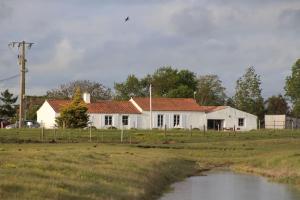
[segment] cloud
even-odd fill
[[[45,60],[44,59],[43,63],[39,63],[36,65],[34,65],[31,67],[35,70],[39,70],[42,72],[49,71],[58,72],[60,71],[71,70],[73,65],[80,61],[84,56],[84,49],[79,48],[75,48],[70,41],[70,40],[66,39],[63,39],[57,43],[52,51],[54,53]]]
[[[230,95],[234,93],[235,80],[242,75],[246,67],[254,65],[262,78],[264,95],[276,94],[282,92],[285,77],[290,71],[291,64],[300,56],[296,47],[300,46],[298,39],[300,2],[296,0],[230,0],[226,1],[222,0],[152,0],[146,1],[134,0],[130,1],[118,0],[113,1],[109,0],[84,2],[77,0],[71,1],[62,1],[56,0],[44,2],[37,0],[29,0],[25,2],[5,0],[0,2],[0,21],[1,25],[0,40],[0,66],[3,74],[14,75],[18,70],[16,63],[16,58],[7,47],[8,42],[14,40],[24,40],[36,43],[27,55],[29,72],[27,76],[29,92],[41,94],[52,88],[75,79],[88,79],[101,82],[113,88],[113,83],[125,80],[127,75],[134,73],[141,77],[161,66],[170,65],[180,68],[187,68],[199,74],[218,74],[227,88]],[[1,85],[1,87],[18,88],[18,79]],[[128,23],[123,23],[126,16],[131,18]]]
[[[5,19],[11,16],[13,11],[11,7],[7,5],[8,1],[6,0],[2,1],[0,3],[0,22]]]
[[[297,31],[297,34],[300,29],[299,23],[300,19],[300,8],[298,9],[288,9],[283,11],[279,17],[281,27],[290,31]]]
[[[211,11],[207,9],[205,9],[198,7],[191,7],[182,10],[174,15],[172,19],[171,18],[171,23],[172,23],[176,32],[181,33],[186,37],[195,37],[208,36],[209,38],[209,35],[213,34],[216,29],[216,25],[214,21],[214,17]]]

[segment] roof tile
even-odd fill
[[[134,105],[127,101],[97,101],[99,102],[95,102],[88,104],[87,105],[88,109],[88,113],[104,113],[111,114],[115,113],[126,114],[140,114],[140,113],[134,106]],[[71,100],[47,100],[50,105],[55,111],[55,112],[59,113],[63,107],[71,103]]]
[[[198,105],[196,101],[194,99],[190,98],[152,98],[152,110],[155,111],[197,111],[204,112],[204,108]],[[133,98],[134,101],[145,111],[149,111],[150,109],[150,98]]]

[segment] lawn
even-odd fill
[[[121,143],[121,130],[92,130],[92,142],[90,142],[90,130],[56,130],[45,130],[42,138],[40,129],[25,129],[23,130],[0,130],[0,199],[148,199],[157,199],[168,187],[172,183],[194,174],[217,167],[228,167],[234,170],[258,174],[268,177],[275,181],[291,184],[300,189],[300,131],[259,131],[243,133],[213,132],[170,130],[165,134],[163,130],[147,131],[132,130],[123,132],[123,143]]]

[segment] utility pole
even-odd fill
[[[149,101],[150,99],[149,105],[150,103],[150,130],[152,130],[152,85],[151,83],[149,89],[150,95],[149,93],[150,98]]]
[[[18,47],[19,51],[18,59],[20,67],[20,93],[19,116],[19,128],[22,128],[23,124],[24,116],[24,108],[25,90],[25,74],[26,70],[25,66],[26,64],[25,51],[27,46],[27,49],[30,49],[34,43],[24,42],[26,41],[22,41],[20,42],[13,42],[9,43],[9,47],[10,47],[14,48],[15,46]]]

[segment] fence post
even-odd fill
[[[64,129],[62,129],[61,131],[60,129],[60,134],[59,134],[62,140],[64,140]]]
[[[192,125],[190,125],[190,136],[192,136]]]
[[[54,134],[53,132],[54,136],[53,134],[54,141],[56,141],[56,128],[54,126]]]
[[[293,133],[294,121],[292,119],[292,126],[291,137],[293,137]]]
[[[42,142],[44,142],[45,132],[44,126],[42,129]]]
[[[166,139],[167,136],[167,132],[166,134],[167,130],[167,125],[165,123],[164,130],[164,136]]]
[[[206,128],[204,124],[203,127],[204,135],[205,137]]]
[[[70,137],[70,132],[68,130],[68,143],[70,143],[70,139],[71,135]]]
[[[275,119],[273,124],[274,128],[274,132],[275,130]]]
[[[123,126],[122,124],[121,131],[121,143],[123,143],[123,137],[124,129],[123,131]]]
[[[41,139],[43,143],[44,141],[44,127],[42,127],[41,134]]]
[[[261,125],[260,120],[258,120],[258,128],[260,131]]]
[[[235,124],[234,123],[233,131],[235,134],[236,128]],[[229,131],[229,137],[231,135],[231,131]]]
[[[96,129],[96,142],[99,143],[99,134]]]
[[[217,126],[218,128],[218,132],[220,132],[220,124],[218,122]]]
[[[92,142],[92,129],[90,125],[89,130],[89,138],[90,136],[89,141]]]

